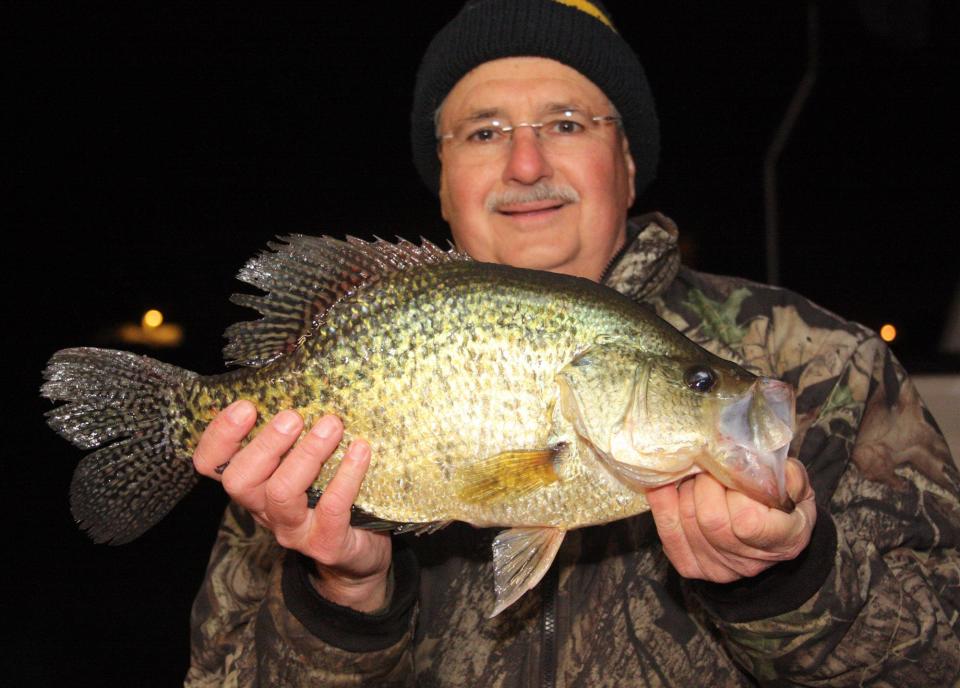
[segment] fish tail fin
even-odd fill
[[[84,458],[76,468],[70,490],[71,510],[78,523],[98,543],[122,544],[133,540],[161,520],[189,491],[197,480],[190,456],[182,441],[177,412],[186,405],[185,392],[190,382],[198,377],[195,373],[132,353],[94,348],[73,348],[59,351],[52,356],[45,370],[41,394],[50,400],[67,402],[46,412],[47,423],[59,434],[80,448],[97,450]]]

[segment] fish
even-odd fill
[[[260,412],[256,431],[280,410],[293,408],[310,424],[329,412],[342,418],[345,436],[308,491],[313,507],[353,439],[364,438],[371,446],[372,458],[354,507],[353,522],[358,527],[424,534],[458,520],[479,527],[503,528],[492,543],[496,616],[536,585],[550,566],[568,530],[624,519],[649,509],[645,491],[703,471],[768,506],[788,511],[794,507],[785,489],[785,464],[795,424],[795,394],[789,383],[758,376],[703,349],[642,304],[584,278],[475,261],[453,247],[444,250],[431,243],[297,235],[279,238],[246,264],[237,277],[261,292],[233,295],[232,301],[259,311],[261,318],[228,327],[225,355],[233,370],[206,376],[130,352],[80,347],[55,352],[44,371],[41,395],[57,404],[45,414],[51,428],[80,448],[94,450],[77,464],[69,492],[75,521],[98,543],[129,543],[164,517],[198,480],[191,458],[205,427],[219,411],[237,399],[250,399]]]

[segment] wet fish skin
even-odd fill
[[[791,415],[792,396],[771,405],[753,401],[771,394],[750,373],[701,349],[645,308],[609,289],[578,278],[470,261],[432,249],[336,242],[327,238],[291,237],[288,246],[247,266],[247,280],[271,291],[255,305],[268,315],[263,322],[236,329],[234,348],[262,365],[205,377],[127,353],[77,348],[55,353],[45,373],[44,396],[69,402],[48,413],[50,425],[84,448],[103,447],[79,464],[71,492],[74,514],[97,541],[129,542],[162,517],[194,482],[191,455],[207,423],[222,408],[240,397],[254,402],[260,411],[259,428],[281,409],[295,408],[309,424],[328,412],[343,418],[345,438],[316,480],[317,492],[330,480],[350,440],[361,436],[371,444],[373,457],[356,504],[376,525],[425,524],[426,529],[451,520],[511,528],[495,548],[499,612],[540,579],[568,529],[619,519],[647,509],[642,487],[667,482],[708,465],[727,484],[747,453],[771,455],[787,448],[769,446],[773,438],[790,440],[770,414]],[[693,390],[684,376],[699,366],[716,377],[708,392]],[[742,411],[723,413],[738,402]]]
[[[186,450],[193,446],[212,411],[239,397],[254,400],[264,421],[283,408],[296,408],[309,424],[327,412],[341,416],[345,429],[344,441],[323,469],[314,487],[321,489],[332,476],[349,441],[360,436],[371,444],[373,458],[356,504],[361,509],[398,523],[461,520],[477,525],[552,525],[572,528],[615,520],[647,508],[642,494],[612,477],[590,454],[581,457],[576,436],[557,404],[557,373],[600,338],[629,340],[635,352],[667,361],[690,360],[728,367],[725,362],[715,361],[674,330],[665,328],[654,315],[614,292],[580,279],[489,264],[455,262],[393,276],[358,294],[327,318],[324,336],[308,338],[300,349],[269,367],[243,375],[196,379],[185,422]],[[513,449],[536,449],[567,443],[555,466],[560,481],[507,500],[468,504],[461,499],[463,467]],[[702,442],[703,428],[698,426],[700,396],[680,391],[676,406],[687,404],[673,422],[689,421],[685,436]],[[656,422],[669,415],[666,407],[674,379],[650,386],[658,391]]]

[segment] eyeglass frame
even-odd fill
[[[498,123],[503,120],[500,118],[491,117],[488,121],[491,126],[507,137],[511,143],[513,140],[513,134],[516,129],[527,127],[531,128],[538,139],[540,138],[539,129],[551,122],[539,121],[541,122],[522,122],[505,126]],[[614,122],[622,126],[622,116],[618,115],[600,115],[589,117],[589,121],[599,124],[603,123]],[[444,134],[437,135],[437,143],[440,144],[444,141],[453,140],[456,134],[455,130]],[[576,111],[575,109],[571,108],[563,112]]]

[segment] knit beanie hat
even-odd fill
[[[659,154],[659,127],[654,103],[644,71],[635,53],[617,32],[606,9],[596,0],[470,0],[452,20],[433,38],[423,58],[417,74],[411,118],[411,140],[414,163],[422,179],[435,194],[439,192],[440,163],[438,159],[434,114],[454,85],[472,69],[486,62],[507,57],[532,56],[550,58],[575,69],[599,87],[620,113],[636,169],[635,182],[637,198],[654,178]]]

